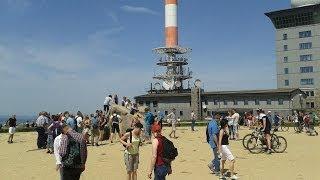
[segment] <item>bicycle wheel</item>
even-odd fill
[[[248,149],[250,153],[255,154],[261,153],[263,150],[263,144],[260,140],[260,139],[256,137],[252,137],[248,140],[247,145],[247,149]]]
[[[282,131],[288,131],[289,129],[289,127],[287,126],[281,125],[281,127],[280,127]]]
[[[284,137],[280,136],[278,136],[277,139],[276,139],[271,142],[272,144],[272,149],[277,153],[282,153],[286,150],[287,146],[287,141]]]
[[[249,149],[247,147],[247,143],[250,138],[254,136],[252,134],[248,134],[245,136],[244,137],[242,140],[243,147],[246,149]]]

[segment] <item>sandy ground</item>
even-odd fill
[[[241,179],[248,180],[296,180],[313,180],[320,179],[320,175],[317,175],[320,168],[319,164],[320,160],[320,136],[315,136],[311,137],[304,134],[295,134],[291,128],[288,132],[283,132],[277,133],[287,138],[288,146],[286,153],[269,155],[265,154],[252,155],[242,147],[241,141],[231,141],[231,150],[236,157],[236,171]],[[0,180],[33,180],[43,179],[48,180],[59,179],[58,173],[54,170],[55,166],[54,156],[46,154],[44,150],[36,150],[36,133],[16,133],[14,143],[10,145],[6,143],[7,134],[0,134]],[[211,160],[212,156],[211,150],[205,140],[205,128],[201,127],[195,132],[191,132],[188,128],[182,127],[177,129],[179,138],[173,141],[179,150],[179,155],[173,164],[173,174],[168,177],[169,180],[194,180],[195,177],[200,180],[219,179],[211,174],[207,167],[208,162]],[[125,167],[123,161],[123,147],[118,143],[111,144],[107,144],[99,147],[88,147],[89,155],[88,154],[87,168],[81,179],[86,180],[125,180],[126,176]],[[140,156],[140,165],[138,179],[142,180],[146,180],[147,172],[149,166],[151,149],[150,145],[141,147]],[[240,130],[242,136],[248,133],[248,130]],[[167,128],[163,134],[168,134]]]

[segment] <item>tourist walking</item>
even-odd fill
[[[99,146],[99,121],[97,116],[94,116],[94,114],[91,114],[91,145],[94,146],[94,145]]]
[[[109,110],[112,102],[112,95],[110,95],[106,97],[104,101],[104,109],[105,113],[108,113]]]
[[[191,113],[191,130],[194,131],[195,131],[194,127],[195,127],[196,116],[193,110]]]
[[[139,162],[139,149],[141,142],[141,133],[143,126],[140,122],[136,123],[135,123],[132,131],[126,133],[120,138],[120,142],[126,147],[126,149],[124,153],[124,161],[126,166],[127,174],[127,180],[137,180],[137,173]]]
[[[145,140],[147,143],[151,143],[151,128],[154,122],[154,115],[150,112],[150,108],[146,107],[148,108],[145,108],[145,120],[144,118],[145,124]]]
[[[213,173],[218,176],[220,175],[220,162],[218,150],[218,146],[219,142],[218,143],[219,131],[218,122],[220,119],[220,115],[216,114],[209,122],[207,126],[207,132],[206,130],[207,137],[207,141],[209,144],[212,150],[213,154],[213,159],[208,165],[209,168],[212,172]]]
[[[8,134],[9,132],[9,137],[7,142],[10,144],[13,143],[13,139],[16,129],[17,122],[16,117],[16,115],[12,115],[12,117],[11,117],[7,120],[6,124],[8,124],[9,128]]]
[[[45,115],[45,112],[41,112],[40,111],[39,116],[36,121],[36,130],[38,134],[37,143],[37,147],[40,149],[45,149],[47,144],[47,141],[46,128],[48,124],[48,119]]]
[[[152,126],[152,133],[154,137],[152,141],[152,151],[151,162],[148,175],[148,178],[151,179],[152,177],[153,171],[154,173],[154,180],[165,180],[167,175],[171,174],[172,173],[171,162],[167,162],[164,157],[164,149],[168,147],[164,147],[164,141],[165,137],[163,135],[162,137],[161,129],[160,125],[156,124]]]
[[[235,174],[234,169],[235,163],[235,159],[229,148],[229,133],[227,132],[228,130],[228,120],[224,119],[222,121],[221,119],[220,126],[221,126],[219,134],[219,152],[221,156],[221,178],[219,179],[225,179],[224,169],[226,160],[230,161],[231,163],[230,172],[231,170],[231,179],[234,180],[238,179],[238,178]]]
[[[237,113],[235,109],[232,109],[232,114],[231,118],[233,121],[233,132],[235,136],[235,140],[239,140],[239,131],[238,133],[239,125],[239,121],[240,117],[239,113]]]
[[[228,111],[228,116],[225,118],[229,121],[228,122],[229,136],[230,140],[234,140],[235,138],[234,128],[233,125],[234,125],[232,117],[232,112],[230,111]]]
[[[121,138],[120,131],[120,126],[119,124],[121,123],[121,119],[120,115],[119,115],[115,113],[110,117],[110,119],[112,127],[111,135],[110,140],[112,144],[113,142],[113,140],[116,133],[118,134],[119,138]]]
[[[86,140],[87,142],[87,137],[80,133],[78,133],[66,125],[63,125],[63,133],[67,135],[61,137],[60,148],[58,149],[59,153],[59,154],[62,158],[61,165],[62,163],[61,174],[61,179],[64,180],[79,180],[80,178],[81,173],[85,170],[85,166],[87,158],[87,147]]]
[[[167,119],[168,117],[168,122],[171,123],[172,130],[171,131],[169,135],[170,138],[172,138],[172,134],[173,134],[173,138],[177,138],[176,133],[176,122],[177,124],[176,112],[175,108],[173,108],[171,113],[169,115],[168,113]]]

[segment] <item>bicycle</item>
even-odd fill
[[[243,147],[246,149],[248,149],[247,144],[248,140],[253,137],[257,137],[256,138],[259,136],[260,130],[257,128],[255,128],[253,132],[250,134],[248,134],[245,136],[244,137],[242,140]],[[272,136],[277,136],[274,132],[274,130],[271,134],[271,138],[276,138],[274,137]]]
[[[247,148],[251,154],[256,154],[260,153],[267,149],[267,141],[264,136],[264,133],[260,131],[258,137],[252,137],[248,140],[247,144]],[[271,148],[274,152],[278,153],[282,153],[286,150],[287,146],[287,141],[284,137],[275,135],[271,136]]]

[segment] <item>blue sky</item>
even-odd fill
[[[44,110],[55,112],[67,110],[73,111],[80,110],[89,112],[101,106],[106,93],[114,93],[131,97],[145,93],[152,80],[157,57],[150,49],[164,45],[164,11],[163,0],[22,0],[0,0],[0,81],[1,85],[0,102],[0,114],[9,114],[13,113],[27,115]],[[264,14],[266,12],[290,7],[290,1],[250,0],[243,1],[229,0],[180,0],[179,11],[179,45],[193,48],[190,66],[194,73],[194,77],[202,80],[207,91],[224,90],[276,88],[274,41],[275,37],[273,25]]]

